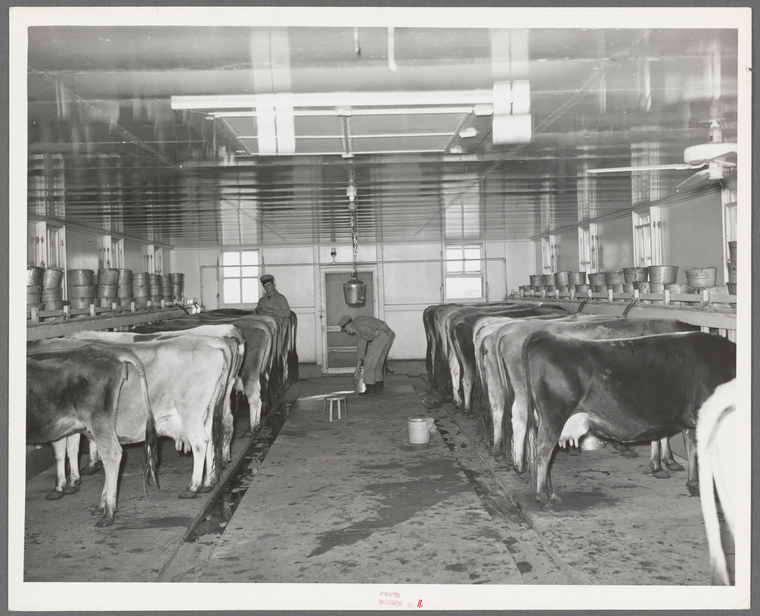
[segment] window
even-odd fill
[[[483,297],[483,270],[481,258],[482,252],[482,245],[447,245],[445,251],[445,299],[479,299]]]
[[[662,238],[659,208],[651,208],[642,212],[633,212],[634,261],[638,267],[645,267],[661,264],[662,254]]]
[[[556,236],[551,234],[548,238],[542,238],[542,258],[543,274],[551,274],[557,271],[557,267],[559,255],[559,249]]]
[[[579,252],[579,263],[581,271],[590,272],[592,263],[591,258],[592,254],[591,249],[592,236],[590,227],[579,227],[578,230]]]
[[[722,199],[724,210],[724,221],[726,241],[737,241],[737,197],[735,189],[724,189],[722,192]]]
[[[259,281],[260,271],[258,250],[250,250],[246,251],[226,251],[222,253],[222,304],[247,304],[256,303],[259,298]]]
[[[60,268],[65,270],[66,266],[65,259],[66,254],[65,243],[65,228],[49,225],[45,222],[41,221],[34,224],[34,239],[35,249],[29,253],[34,252],[35,260],[34,264],[44,268]]]
[[[103,255],[101,266],[111,268],[122,268],[124,263],[123,250],[123,239],[113,237],[108,235],[102,237],[102,246],[101,250]]]

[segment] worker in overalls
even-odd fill
[[[338,321],[342,331],[358,337],[357,352],[357,374],[363,363],[366,390],[359,395],[374,395],[383,393],[383,369],[385,360],[396,334],[389,328],[385,322],[371,316],[358,316],[354,318],[345,315]]]
[[[283,318],[289,318],[291,310],[288,302],[284,295],[277,291],[274,277],[269,274],[265,274],[260,277],[260,281],[264,290],[264,294],[259,300],[254,312],[256,314],[271,314]]]

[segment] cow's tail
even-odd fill
[[[524,457],[529,473],[529,484],[535,493],[537,487],[537,440],[538,422],[532,384],[532,377],[530,365],[530,348],[536,339],[547,337],[547,332],[542,331],[538,331],[526,337],[522,349],[522,360],[525,383],[526,398],[527,424],[526,438],[524,445]]]
[[[699,463],[700,502],[703,515],[708,546],[712,583],[719,585],[730,585],[725,555],[721,543],[720,528],[715,497],[714,474],[708,448],[717,428],[723,419],[735,406],[736,399],[735,380],[718,387],[713,395],[705,402],[699,411],[697,429],[697,456]]]
[[[297,351],[297,336],[298,322],[297,315],[291,311],[290,318],[291,329],[290,333],[289,366],[289,382],[293,383],[299,380],[299,359]]]
[[[131,363],[137,372],[140,382],[146,416],[145,437],[143,447],[144,468],[143,479],[144,489],[147,497],[147,485],[153,482],[158,489],[160,488],[157,472],[158,449],[157,444],[158,438],[154,415],[152,409],[144,366],[137,355],[125,349],[121,349],[121,361]]]
[[[224,438],[223,419],[224,405],[227,387],[230,375],[229,373],[232,368],[227,362],[223,354],[224,359],[223,365],[216,383],[212,400],[213,406],[211,443],[212,443],[214,462],[214,483],[218,483],[221,477],[223,442]]]

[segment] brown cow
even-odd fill
[[[27,442],[35,443],[56,441],[76,432],[86,434],[98,445],[105,471],[105,482],[98,510],[103,514],[96,527],[111,526],[117,509],[117,492],[118,476],[122,453],[121,443],[132,443],[144,441],[145,481],[152,479],[158,487],[156,471],[156,428],[149,397],[149,391],[143,364],[134,353],[122,349],[105,347],[98,344],[87,344],[63,350],[49,350],[27,353]],[[119,413],[119,402],[128,373],[128,365],[132,365],[137,373],[141,393],[139,406],[132,407],[133,413]]]

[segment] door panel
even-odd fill
[[[372,271],[357,271],[358,279],[365,283],[366,292],[365,297],[365,303],[361,306],[349,306],[345,303],[343,284],[349,280],[352,274],[344,272],[326,272],[325,277],[325,300],[326,312],[325,317],[326,329],[325,360],[324,369],[355,368],[356,362],[357,338],[340,331],[338,323],[342,317],[347,315],[353,317],[364,315],[374,316],[375,293],[374,282],[374,275]]]

